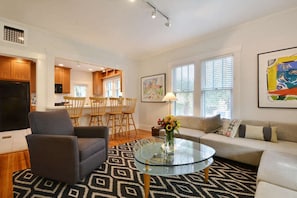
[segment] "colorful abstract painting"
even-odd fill
[[[291,48],[258,54],[258,64],[259,96],[259,107],[293,108],[297,108],[297,48]]]

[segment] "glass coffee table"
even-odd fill
[[[157,137],[153,137],[151,138],[138,140],[134,147],[135,164],[138,170],[144,174],[144,183],[145,197],[147,198],[149,195],[150,181],[150,175],[166,176],[173,175],[178,175],[191,173],[199,171],[204,169],[205,177],[205,182],[208,182],[208,178],[209,168],[213,161],[213,157],[215,153],[214,149],[210,147],[193,141],[177,138],[174,139],[174,154],[167,154],[164,150],[164,139]]]

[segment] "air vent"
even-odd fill
[[[3,40],[16,43],[19,44],[24,44],[24,30],[15,28],[13,27],[11,27],[4,25]]]

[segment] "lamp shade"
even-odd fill
[[[175,95],[171,92],[167,92],[163,99],[161,100],[163,101],[167,101],[171,102],[172,101],[176,101],[177,99]]]

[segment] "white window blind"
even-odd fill
[[[173,92],[176,94],[177,100],[175,103],[174,108],[174,114],[177,115],[193,115],[193,104],[194,96],[193,98],[194,86],[194,64],[190,64],[188,65],[184,65],[173,68],[172,73]]]
[[[227,56],[213,58],[213,59],[206,60],[202,62],[201,75],[202,104],[202,115],[206,117],[211,116],[218,114],[221,114],[221,117],[226,118],[231,118],[232,106],[232,101],[233,79],[233,55],[225,55]]]

